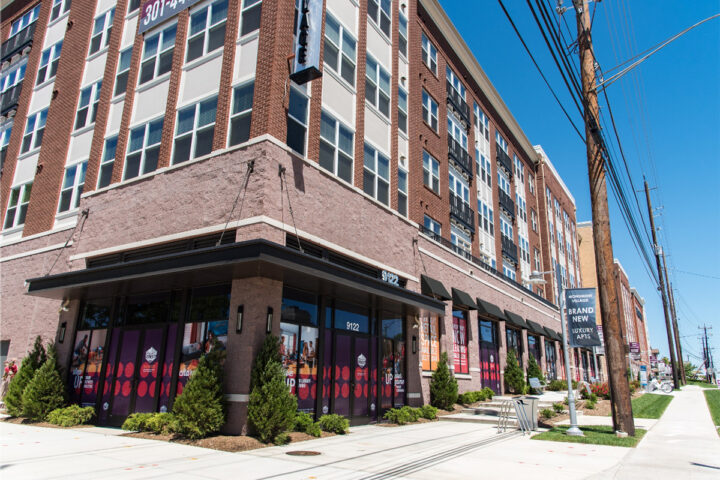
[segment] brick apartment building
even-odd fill
[[[303,24],[302,0],[222,0],[175,3],[99,0],[14,0],[2,9],[1,191],[0,278],[3,346],[9,357],[22,357],[37,334],[56,342],[75,402],[96,406],[100,423],[116,424],[132,411],[165,411],[215,338],[227,349],[225,393],[229,404],[227,432],[241,432],[246,421],[250,364],[267,331],[280,336],[288,382],[305,412],[346,414],[353,423],[372,422],[393,406],[429,402],[429,378],[442,352],[447,352],[461,391],[503,387],[502,372],[508,347],[518,351],[524,367],[532,354],[551,378],[563,378],[556,276],[547,273],[545,285],[528,283],[531,272],[558,271],[566,287],[580,286],[573,198],[542,149],[533,147],[436,0],[326,0],[322,10],[321,77],[300,85],[289,79],[298,40],[295,26]],[[578,352],[575,375],[588,377],[587,352]]]

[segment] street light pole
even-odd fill
[[[574,391],[572,387],[572,383],[569,359],[569,344],[567,334],[565,308],[565,290],[560,282],[558,286],[560,293],[560,306],[561,324],[563,343],[563,348],[565,364],[567,385],[568,387],[568,401],[570,420],[571,424],[566,433],[570,436],[584,436],[583,432],[578,428],[576,411],[575,406],[575,398]]]

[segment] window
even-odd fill
[[[306,136],[308,124],[308,98],[298,89],[291,87],[290,91],[289,102],[287,128],[287,137],[286,142],[288,146],[301,155],[305,155],[305,150]]]
[[[537,215],[534,209],[531,209],[531,222],[532,230],[535,232],[537,232]]]
[[[508,221],[504,215],[500,215],[500,219],[501,229],[502,234],[506,236],[508,239],[513,240],[513,228],[510,222]]]
[[[457,374],[465,374],[469,373],[467,342],[467,323],[466,312],[457,310],[453,312],[453,335],[454,371]]]
[[[139,9],[141,1],[142,0],[130,0],[128,3],[128,15],[133,12]]]
[[[58,213],[78,208],[85,180],[87,165],[87,160],[81,163],[66,167],[58,206]]]
[[[400,86],[398,86],[398,126],[401,131],[406,134],[408,133],[408,127],[407,122],[408,116],[407,109],[408,111],[407,103],[408,99],[408,95],[406,91]]]
[[[399,28],[399,40],[398,45],[399,53],[406,57],[407,57],[408,37],[408,20],[404,13],[399,12]]]
[[[522,350],[521,332],[518,330],[510,328],[506,328],[507,351],[513,350],[520,361],[522,361],[521,359],[523,348]]]
[[[528,184],[529,190],[532,195],[535,195],[535,179],[533,174],[529,173],[528,174]]]
[[[446,79],[460,96],[464,100],[465,98],[466,90],[464,86],[452,69],[448,66],[446,66]]]
[[[503,274],[514,281],[516,280],[516,273],[515,266],[510,263],[504,259],[503,260]]]
[[[516,209],[518,217],[527,222],[526,207],[526,202],[523,197],[522,197],[517,192],[515,196],[516,202]]]
[[[478,199],[479,226],[484,231],[494,237],[494,230],[493,209],[484,202]]]
[[[363,188],[365,192],[384,204],[389,205],[389,158],[384,155],[366,143],[364,149],[364,165]]]
[[[541,264],[540,255],[540,251],[536,248],[534,248],[534,270],[538,272],[542,271]]]
[[[99,51],[100,49],[108,46],[114,18],[115,8],[113,8],[95,18],[93,30],[90,44],[89,55],[91,55]]]
[[[328,12],[326,16],[324,51],[324,61],[331,69],[337,73],[350,85],[354,87],[355,83],[356,47],[356,41],[336,19]]]
[[[175,137],[173,165],[193,158],[197,158],[210,153],[212,151],[217,103],[217,95],[209,99],[202,101],[178,111],[177,124],[177,132]]]
[[[190,26],[188,38],[186,62],[194,60],[223,46],[224,42],[228,5],[227,0],[219,0],[196,11],[190,15]]]
[[[77,114],[76,113],[75,130],[82,128],[95,122],[100,96],[102,81],[99,81],[81,90]]]
[[[481,135],[484,136],[487,141],[489,141],[489,120],[485,113],[481,110],[478,104],[474,104],[475,121],[475,125],[478,129]]]
[[[425,185],[439,195],[439,164],[437,160],[424,150],[423,152],[423,181]]]
[[[423,119],[434,131],[438,132],[438,105],[430,95],[423,89],[422,95],[423,107]]]
[[[501,136],[499,132],[496,132],[496,142],[501,148],[505,153],[508,153],[508,145],[506,140]]]
[[[56,19],[62,14],[68,12],[71,6],[71,0],[54,0],[50,17],[51,22]]]
[[[530,262],[529,247],[529,243],[527,239],[522,235],[518,235],[518,238],[520,253],[521,260],[528,263]]]
[[[7,229],[22,225],[24,224],[30,197],[32,186],[32,182],[14,187],[11,191],[5,218],[4,229]]]
[[[23,30],[32,23],[36,21],[39,15],[40,7],[40,3],[12,23],[11,30],[9,37],[10,38],[18,33]]]
[[[477,173],[481,180],[485,182],[488,187],[492,187],[492,178],[491,174],[492,172],[490,162],[485,156],[480,153],[479,149],[476,148],[476,163]]]
[[[522,186],[524,186],[524,166],[520,160],[517,155],[513,155],[514,159],[515,174],[517,175]]]
[[[126,155],[124,173],[124,179],[127,180],[153,171],[157,168],[163,125],[163,118],[159,119],[131,129],[128,144],[128,150]],[[178,142],[176,138],[176,156],[177,158]]]
[[[422,36],[422,59],[426,66],[437,76],[437,52],[436,48],[430,41],[427,37],[423,31]]]
[[[233,100],[230,124],[230,128],[229,143],[231,146],[246,142],[250,138],[251,116],[254,94],[254,81],[235,87],[233,93]]]
[[[368,54],[366,61],[366,91],[365,96],[367,101],[378,109],[384,116],[389,118],[390,94],[390,74],[381,66]]]
[[[25,153],[31,150],[41,147],[46,122],[48,109],[47,108],[27,117],[26,126],[21,149],[21,153]]]
[[[460,174],[451,166],[449,169],[449,186],[450,192],[461,199],[467,204],[469,204],[469,187],[467,183],[464,179],[462,175]]]
[[[553,245],[555,244],[554,233],[554,227],[552,222],[548,221],[548,224],[549,228],[551,245]]]
[[[436,315],[422,317],[422,335],[421,339],[422,363],[422,369],[425,371],[433,371],[436,369],[440,354],[439,327],[439,317]]]
[[[5,158],[11,135],[13,122],[6,122],[0,129],[0,176],[1,176]]]
[[[354,133],[348,128],[340,122],[329,116],[326,112],[322,112],[321,119],[321,137],[319,151],[319,160],[320,166],[349,183],[352,183],[353,169],[354,145]]]
[[[424,226],[425,230],[433,233],[438,236],[442,235],[441,234],[441,224],[430,217],[424,214]]]
[[[130,47],[120,52],[118,63],[118,71],[116,77],[114,95],[117,96],[125,93],[126,92],[129,73],[132,55],[132,47]]]
[[[177,24],[174,24],[153,35],[146,36],[144,42],[142,60],[139,78],[139,84],[141,85],[155,78],[167,73],[171,71],[176,35]]]
[[[261,10],[261,0],[243,0],[242,9],[241,13],[242,17],[240,32],[241,36],[244,36],[257,30],[260,28]]]
[[[98,183],[98,188],[103,188],[111,183],[114,164],[118,137],[117,135],[105,140],[105,143],[101,163],[99,168]]]
[[[390,37],[391,17],[390,8],[391,10],[391,0],[368,0],[368,16],[381,30],[387,37]]]
[[[451,223],[451,242],[457,249],[458,253],[462,253],[464,252],[471,253],[472,249],[472,241],[470,236],[465,231]]]
[[[36,85],[39,85],[55,77],[57,70],[63,41],[61,41],[42,52],[40,65],[37,78]]]
[[[468,150],[468,142],[467,133],[460,122],[454,114],[448,112],[447,118],[448,132],[451,138],[453,138],[457,143],[461,145],[463,149],[467,152]]]
[[[498,185],[501,190],[507,194],[510,195],[510,185],[509,181],[503,172],[502,173],[500,169],[498,169],[497,178],[498,176]]]
[[[27,66],[27,62],[25,62],[17,68],[10,70],[9,68],[4,70],[1,78],[0,76],[0,93],[4,93],[17,85],[21,84],[24,78]]]
[[[403,168],[399,167],[398,170],[398,212],[402,215],[407,217],[408,213],[408,173]]]

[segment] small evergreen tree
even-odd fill
[[[55,348],[51,345],[47,346],[47,359],[42,366],[38,369],[30,382],[26,386],[23,396],[23,403],[22,415],[35,421],[45,420],[48,414],[52,411],[64,406],[66,399],[66,394],[60,370],[59,370]]]
[[[445,410],[452,410],[458,397],[458,388],[457,381],[448,368],[448,358],[446,352],[442,352],[436,369],[431,378],[430,386],[431,406]]]
[[[529,359],[527,373],[527,379],[534,378],[538,378],[539,382],[544,382],[545,380],[544,376],[534,356],[529,354]]]
[[[32,379],[36,372],[45,362],[47,358],[45,350],[42,344],[42,338],[38,336],[31,351],[23,360],[18,372],[14,377],[8,386],[7,392],[4,401],[8,413],[13,416],[21,416],[23,409],[23,394],[28,384]]]
[[[518,363],[517,356],[513,348],[507,351],[507,360],[504,372],[504,377],[506,388],[513,393],[522,394],[525,386],[525,382],[523,372]]]
[[[272,334],[268,334],[265,338],[260,350],[257,354],[253,363],[251,372],[250,389],[250,393],[254,389],[266,368],[267,364],[271,362],[275,362],[282,365],[282,360],[280,354],[280,339]]]
[[[293,426],[297,409],[297,399],[291,393],[285,382],[285,377],[281,363],[274,361],[270,361],[260,376],[256,378],[256,384],[250,395],[248,410],[248,418],[251,425],[255,430],[262,441],[266,443],[273,441],[279,435]]]

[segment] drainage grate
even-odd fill
[[[314,451],[305,451],[299,450],[301,451],[292,451],[286,452],[287,455],[296,456],[316,456],[321,454],[320,452]]]

